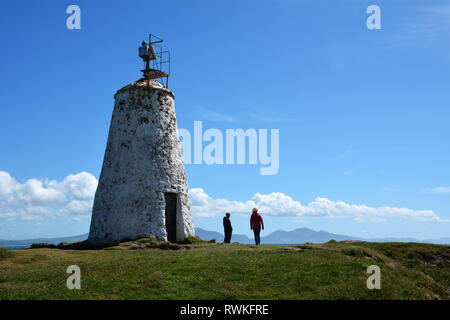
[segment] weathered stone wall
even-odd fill
[[[188,191],[177,126],[173,93],[158,83],[150,80],[140,80],[120,89],[115,96],[115,102],[102,169],[95,197],[89,237],[90,243],[109,243],[128,239],[135,239],[150,233],[161,238],[167,239],[165,223],[165,203],[164,192],[174,192],[179,194],[177,206],[177,240],[181,240],[190,235],[194,235],[194,228],[190,210]]]

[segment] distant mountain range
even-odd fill
[[[312,243],[324,243],[333,239],[337,241],[351,240],[355,240],[371,242],[413,242],[439,244],[450,244],[450,237],[437,239],[421,240],[414,238],[396,238],[392,237],[388,238],[362,238],[330,233],[322,230],[320,231],[316,231],[306,228],[301,228],[290,231],[286,231],[280,230],[273,232],[266,236],[261,236],[261,244],[296,244],[309,242]],[[223,234],[213,231],[208,231],[201,228],[195,228],[196,234],[201,238],[207,240],[214,238],[219,242],[223,241]],[[254,239],[242,234],[233,234],[231,241],[234,242],[238,242],[246,244],[254,244]]]
[[[301,228],[290,231],[284,231],[280,230],[273,232],[266,236],[261,237],[261,244],[299,244],[308,242],[313,243],[322,243],[327,242],[333,239],[337,241],[352,240],[356,240],[372,242],[413,242],[439,244],[450,244],[450,237],[440,238],[441,239],[420,240],[413,238],[362,238],[330,233],[325,231],[316,231],[306,228]],[[33,243],[42,243],[57,244],[61,242],[77,242],[87,239],[88,233],[76,236],[55,238],[41,238],[21,240],[0,240],[0,247],[11,249],[17,249],[29,246]],[[215,231],[210,231],[200,228],[195,228],[196,235],[205,240],[215,239],[219,242],[223,242],[224,235]],[[242,234],[233,234],[231,241],[246,244],[253,244],[254,240]]]

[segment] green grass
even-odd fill
[[[13,251],[5,249],[6,248],[0,248],[0,260],[12,257],[16,254]]]
[[[0,250],[0,299],[437,299],[448,299],[450,295],[450,247],[420,244],[380,243],[330,243],[319,245],[307,244],[295,246],[263,246],[208,244],[191,239],[175,250],[151,249],[131,249],[131,241],[118,246],[99,250],[66,250],[54,249]],[[381,290],[370,290],[366,288],[367,266],[377,264],[381,269]],[[74,264],[81,268],[81,290],[70,290],[66,289],[67,267]],[[149,239],[140,239],[141,243],[153,242]]]

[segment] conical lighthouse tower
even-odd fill
[[[151,35],[148,44],[144,41],[139,49],[139,55],[144,61],[143,78],[120,89],[115,95],[115,101],[101,174],[95,196],[88,243],[105,244],[114,243],[126,239],[134,239],[151,234],[172,242],[182,240],[195,233],[190,208],[187,184],[181,150],[174,105],[174,95],[168,88],[168,80],[170,73],[170,55],[168,51],[163,51],[160,45],[161,39]]]

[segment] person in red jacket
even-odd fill
[[[252,231],[253,229],[255,240],[256,245],[260,245],[260,236],[261,226],[264,231],[264,225],[262,217],[258,212],[258,208],[253,208],[252,213],[250,220],[250,227]]]

